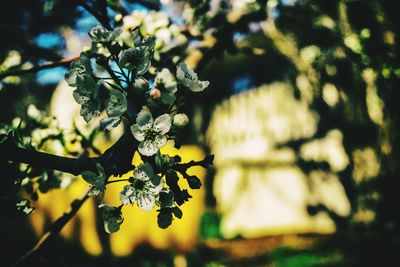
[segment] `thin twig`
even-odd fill
[[[66,58],[59,61],[46,63],[42,65],[31,67],[33,68],[25,69],[21,69],[11,70],[1,73],[0,74],[0,80],[1,80],[9,76],[17,76],[31,73],[35,73],[42,70],[47,69],[53,68],[61,66],[69,66],[71,62],[75,61],[79,59],[79,57],[73,57],[71,58]]]
[[[80,199],[74,200],[71,204],[71,210],[65,213],[55,221],[51,226],[48,231],[44,233],[32,249],[31,249],[15,262],[12,266],[15,267],[19,265],[29,258],[35,253],[39,251],[52,239],[59,234],[62,229],[75,215],[79,210],[84,203],[89,197],[88,193],[90,189],[88,189],[83,195]]]

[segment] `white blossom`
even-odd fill
[[[157,153],[160,147],[164,146],[168,140],[166,135],[169,131],[171,127],[172,120],[170,114],[163,114],[159,116],[154,120],[152,114],[147,108],[143,108],[139,113],[136,120],[136,124],[133,124],[130,128],[132,133],[136,140],[140,142],[138,149],[141,154],[145,156],[151,156]]]
[[[150,165],[142,165],[134,169],[134,179],[132,183],[124,187],[120,194],[120,199],[122,204],[126,205],[130,204],[132,205],[136,202],[137,206],[144,211],[148,211],[152,210],[155,204],[159,194],[162,190],[164,185],[163,179],[159,176],[155,175]],[[158,182],[158,185],[153,184]]]

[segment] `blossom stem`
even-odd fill
[[[106,185],[107,184],[108,184],[120,182],[125,182],[130,180],[128,179],[121,179],[117,180],[107,181]]]

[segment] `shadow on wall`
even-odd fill
[[[345,169],[349,161],[342,144],[343,135],[338,129],[332,129],[324,138],[314,139],[319,115],[310,110],[307,103],[295,98],[291,86],[285,83],[273,83],[233,96],[219,105],[213,114],[207,135],[212,152],[215,156],[216,175],[214,181],[214,191],[217,201],[217,209],[222,213],[221,232],[225,238],[233,238],[237,236],[252,238],[268,235],[306,233],[331,233],[335,231],[335,224],[326,213],[321,212],[311,216],[307,210],[307,206],[322,204],[340,216],[347,216],[351,209],[343,187],[336,173]],[[298,165],[300,161],[324,162],[329,165],[329,169],[314,170],[307,173]],[[301,146],[298,153],[288,146],[289,141],[310,139]]]

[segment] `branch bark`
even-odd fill
[[[71,210],[65,213],[60,217],[52,224],[47,232],[45,232],[39,240],[32,249],[31,249],[14,263],[12,266],[14,267],[18,266],[24,262],[29,258],[40,250],[45,245],[50,241],[55,238],[62,229],[76,214],[85,202],[89,197],[88,193],[89,190],[87,190],[80,199],[74,200],[71,204]]]
[[[0,74],[0,80],[1,80],[9,76],[14,76],[27,74],[31,73],[35,73],[42,70],[47,69],[53,68],[61,66],[68,66],[72,63],[71,62],[75,61],[79,59],[79,57],[72,57],[74,58],[69,58],[63,59],[59,61],[47,63],[27,69],[23,69],[11,70],[1,73]]]
[[[2,143],[0,146],[0,150],[5,158],[10,161],[12,161],[29,164],[33,166],[48,169],[52,169],[77,175],[81,173],[86,170],[91,170],[96,171],[96,163],[99,162],[100,158],[71,158],[59,156],[33,150],[18,147],[12,144]]]

